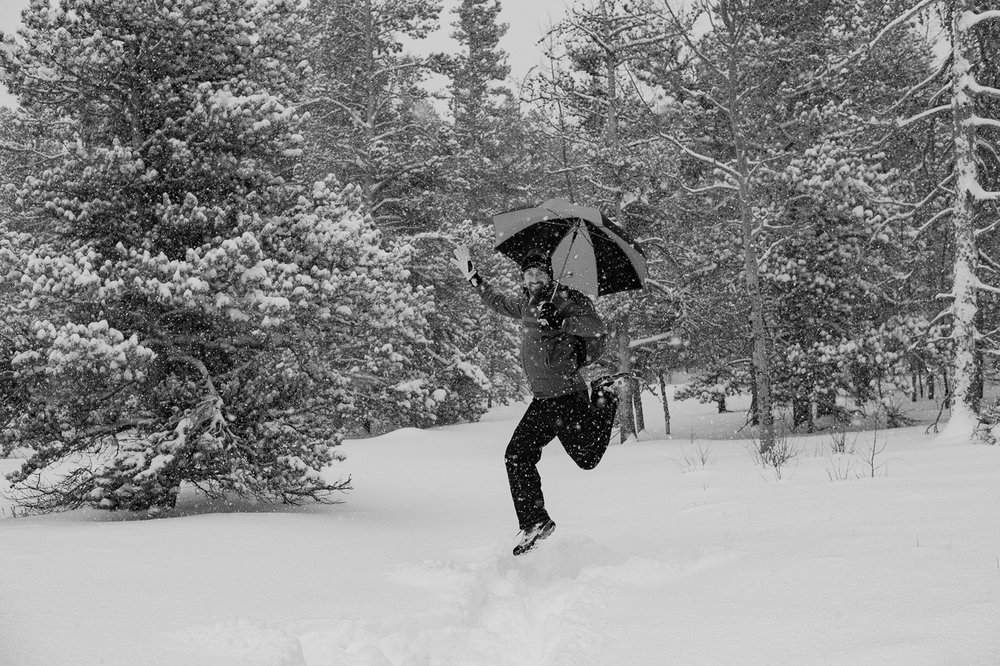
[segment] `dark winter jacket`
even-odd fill
[[[552,285],[556,290],[553,303],[564,320],[559,330],[544,330],[536,318],[538,306],[552,296],[552,290],[546,290],[534,302],[525,289],[518,295],[497,294],[484,281],[478,290],[485,305],[502,315],[520,320],[522,333],[521,348],[522,366],[533,394],[537,398],[551,398],[586,390],[587,386],[579,371],[584,366],[596,361],[604,349],[606,329],[589,298],[580,292],[560,285]]]

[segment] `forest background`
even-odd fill
[[[512,87],[496,0],[464,0],[447,16],[432,0],[315,0],[307,6],[284,0],[43,0],[30,3],[18,35],[4,35],[0,71],[19,107],[0,110],[1,425],[3,453],[25,452],[25,465],[9,477],[25,508],[44,510],[82,506],[157,512],[172,505],[185,482],[212,496],[234,493],[290,502],[328,498],[348,484],[323,477],[343,438],[478,419],[488,408],[523,396],[516,327],[487,314],[446,260],[455,244],[469,244],[482,273],[499,286],[516,288],[514,267],[491,250],[490,215],[558,196],[600,208],[638,240],[650,262],[646,290],[598,300],[614,338],[600,372],[637,371],[660,396],[671,371],[695,370],[686,394],[725,408],[727,395],[753,394],[748,421],[767,457],[783,431],[849,423],[859,409],[892,426],[904,422],[893,392],[940,395],[964,441],[994,442],[997,415],[985,389],[995,376],[1000,168],[1000,13],[984,0],[696,2],[684,11],[656,0],[577,2],[542,38],[544,64]],[[626,440],[644,427],[638,382],[622,395],[621,434]],[[458,47],[447,53],[411,54],[444,21]]]

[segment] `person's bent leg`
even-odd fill
[[[545,509],[540,477],[537,468],[543,449],[555,436],[555,425],[545,401],[533,400],[515,430],[505,452],[505,461],[511,493],[520,528],[524,530],[550,519]]]
[[[580,393],[569,398],[564,405],[563,424],[557,434],[564,448],[576,464],[584,470],[594,469],[603,457],[609,445],[617,411],[617,399],[613,398],[604,400],[600,406],[593,404],[586,393]]]

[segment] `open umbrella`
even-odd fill
[[[597,296],[624,291],[641,289],[647,276],[646,258],[634,240],[620,227],[614,224],[596,208],[577,205],[563,199],[551,199],[537,206],[510,211],[493,216],[496,238],[494,248],[520,264],[527,253],[535,248],[549,254],[555,281],[583,292]]]

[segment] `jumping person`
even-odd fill
[[[577,465],[586,470],[593,469],[601,460],[609,444],[617,407],[617,395],[613,389],[613,377],[595,381],[591,393],[581,374],[581,369],[597,360],[605,345],[606,329],[589,298],[580,292],[554,282],[550,258],[542,251],[530,251],[521,263],[522,289],[520,294],[497,294],[481,277],[471,262],[467,248],[460,247],[455,250],[454,263],[477,291],[484,304],[497,313],[521,321],[521,361],[533,398],[512,436],[504,455],[512,498],[521,533],[514,555],[525,553],[554,532],[555,524],[546,511],[537,466],[544,447],[556,437]]]

